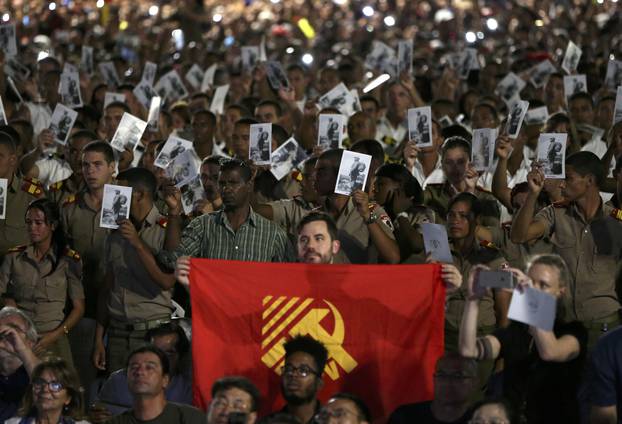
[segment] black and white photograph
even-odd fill
[[[563,78],[565,98],[568,100],[571,96],[577,93],[582,92],[587,92],[587,87],[586,76],[584,73],[579,75],[568,75]]]
[[[499,82],[496,88],[496,92],[506,103],[510,103],[519,97],[520,91],[524,88],[526,84],[519,76],[512,72],[510,72]]]
[[[429,255],[432,259],[441,263],[453,263],[453,258],[451,254],[446,227],[444,225],[431,223],[420,223],[424,244],[424,248],[426,255]]]
[[[116,102],[120,102],[125,103],[126,99],[125,98],[125,94],[121,93],[107,92],[105,93],[104,104],[104,109],[111,103]]]
[[[195,63],[191,67],[188,71],[185,76],[186,80],[194,90],[198,89],[201,85],[203,79],[204,73],[200,66]]]
[[[308,156],[305,151],[292,136],[287,141],[277,148],[272,154],[270,171],[278,181],[280,180],[292,171],[293,169],[298,167]]]
[[[282,88],[289,88],[289,82],[286,74],[280,62],[276,61],[268,61],[266,64],[266,72],[268,80],[270,85],[273,90],[277,91]]]
[[[616,60],[609,60],[607,67],[606,75],[605,80],[605,84],[611,91],[622,84],[622,61]]]
[[[393,75],[396,70],[398,59],[395,50],[386,44],[375,39],[372,44],[372,49],[365,59],[365,67],[373,71],[381,72],[385,72]]]
[[[539,88],[544,86],[547,82],[549,77],[552,73],[556,72],[555,66],[548,60],[544,60],[531,68],[528,72],[530,77],[529,81],[535,88]]]
[[[493,163],[495,145],[497,134],[497,128],[483,128],[473,130],[472,149],[472,153],[471,162],[475,170],[485,172],[491,170]]]
[[[398,76],[405,72],[409,76],[413,74],[413,40],[400,40],[398,43],[397,75]]]
[[[249,146],[249,159],[256,165],[267,165],[271,163],[272,141],[272,124],[268,123],[264,123],[262,124],[254,124],[250,125]]]
[[[188,149],[176,157],[173,161],[169,163],[169,166],[165,169],[167,177],[170,178],[174,185],[181,187],[197,176],[199,173],[201,161],[194,151],[193,149]]]
[[[477,54],[477,50],[473,48],[465,48],[462,52],[458,54],[456,58],[455,69],[460,79],[467,79],[469,75],[472,70],[476,70],[480,68]]]
[[[0,220],[4,220],[6,217],[6,210],[7,196],[8,180],[4,178],[0,178]]]
[[[6,57],[9,57],[17,55],[16,33],[15,24],[12,23],[0,25],[0,50],[3,51]]]
[[[190,217],[196,208],[195,206],[198,201],[202,199],[204,195],[204,191],[200,176],[198,173],[196,176],[181,186],[179,188],[181,192],[181,200],[183,209],[185,214]]]
[[[224,107],[226,99],[229,89],[229,84],[227,84],[216,87],[210,106],[209,110],[213,113],[217,115],[222,115],[224,112]]]
[[[115,66],[112,61],[105,61],[107,62],[102,62],[98,64],[98,70],[101,76],[106,83],[110,86],[116,86],[120,85],[120,80]]]
[[[0,98],[0,125],[7,125],[8,123],[4,106],[1,95]]]
[[[30,71],[28,67],[24,66],[16,57],[10,57],[5,60],[3,68],[6,74],[12,77],[16,80],[22,82],[26,81],[30,75]]]
[[[145,82],[149,85],[153,86],[156,77],[157,71],[157,64],[150,61],[146,61],[144,65],[143,70],[141,77],[141,82]]]
[[[144,131],[145,131],[147,124],[146,122],[126,112],[123,115],[110,143],[113,148],[121,152],[128,148],[133,150],[140,140]]]
[[[344,115],[348,117],[361,108],[358,100],[347,88],[344,83],[340,83],[318,99],[319,109],[330,108],[336,108]]]
[[[582,55],[582,51],[573,41],[569,41],[565,51],[561,67],[568,75],[573,74],[576,70],[578,66],[580,59]]]
[[[119,227],[118,222],[129,218],[132,193],[132,188],[124,186],[105,184],[102,205],[100,223],[100,227],[112,229],[116,229]]]
[[[170,104],[175,102],[188,96],[188,92],[179,75],[175,70],[171,70],[166,75],[162,76],[154,88],[156,92]]]
[[[527,111],[524,121],[526,125],[544,125],[548,119],[548,109],[545,105],[540,107],[532,108]]]
[[[203,76],[203,79],[201,83],[200,91],[204,92],[211,88],[214,84],[214,79],[216,71],[218,68],[218,64],[214,63],[206,70]]]
[[[152,131],[158,131],[161,102],[161,98],[158,96],[154,96],[151,100],[148,113],[147,120],[148,128]]]
[[[181,154],[186,150],[193,149],[193,145],[191,141],[178,137],[170,135],[167,140],[162,149],[154,161],[154,165],[161,168],[165,168]]]
[[[81,56],[80,67],[87,75],[92,76],[94,72],[94,66],[93,51],[94,53],[93,47],[83,45],[81,51]]]
[[[142,81],[132,90],[134,95],[137,99],[145,108],[149,108],[152,98],[158,96],[158,94],[152,86],[148,82]]]
[[[341,160],[335,189],[335,193],[345,195],[350,195],[356,190],[363,190],[365,186],[371,163],[371,156],[346,150],[345,149]]]
[[[60,84],[59,88],[62,100],[62,103],[71,108],[78,108],[83,106],[83,104],[80,87],[80,80],[78,72],[63,72],[61,75]]]
[[[617,124],[618,122],[622,121],[622,86],[618,86],[616,92],[616,96],[614,112],[613,121],[613,125]]]
[[[506,124],[505,129],[506,134],[512,139],[516,139],[518,136],[525,116],[529,107],[529,102],[521,100],[515,102],[510,106]]]
[[[320,114],[318,124],[318,146],[320,146],[322,150],[335,149],[341,148],[344,134],[345,120],[345,116],[338,114]]]
[[[260,51],[259,50],[259,46],[241,46],[241,60],[242,68],[243,72],[248,73],[252,72],[254,68],[259,60]]]
[[[78,115],[77,112],[59,103],[57,103],[53,112],[49,128],[54,133],[56,142],[62,145],[66,144],[72,128]]]
[[[561,179],[565,178],[565,155],[567,139],[567,133],[544,133],[539,135],[537,151],[537,159],[542,168],[545,178],[554,179]]]
[[[430,106],[426,106],[422,107],[408,109],[408,139],[415,142],[420,147],[428,147],[433,145],[432,136],[432,114]]]

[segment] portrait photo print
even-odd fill
[[[554,179],[560,179],[565,178],[565,158],[567,135],[566,133],[544,133],[539,135],[537,151],[537,159],[542,168],[545,178]]]
[[[341,160],[336,183],[335,192],[336,194],[350,195],[356,190],[363,190],[367,179],[371,162],[371,156],[346,150],[345,149]]]
[[[106,184],[104,187],[104,191],[100,222],[100,227],[112,229],[116,229],[119,227],[118,222],[121,220],[129,218],[131,200],[132,192],[132,188],[124,186]]]

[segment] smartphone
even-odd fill
[[[248,414],[243,412],[232,412],[228,414],[228,419],[227,423],[230,424],[245,424],[247,421]]]
[[[480,270],[477,279],[477,283],[480,287],[495,288],[503,289],[504,288],[508,289],[512,289],[516,286],[515,278],[514,274],[510,271],[504,270]]]

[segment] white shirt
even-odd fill
[[[25,103],[29,110],[31,118],[30,122],[33,126],[34,137],[38,136],[41,131],[49,127],[51,122],[52,112],[50,106],[46,103],[37,103],[27,102]]]
[[[69,164],[65,161],[55,156],[38,159],[40,160],[35,163],[38,168],[39,172],[38,178],[45,187],[46,187],[70,177],[73,173],[73,172]]]

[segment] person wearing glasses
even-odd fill
[[[256,386],[247,378],[238,376],[228,376],[216,380],[212,386],[211,391],[212,399],[208,409],[207,418],[207,424],[227,424],[230,422],[234,422],[242,424],[255,424],[257,417],[260,397],[260,393]]]
[[[284,365],[281,370],[281,392],[286,402],[285,407],[280,411],[289,413],[297,417],[303,424],[312,423],[314,418],[319,412],[321,406],[317,396],[323,385],[322,374],[328,358],[328,352],[325,345],[308,335],[299,335],[284,343],[285,357]]]
[[[332,396],[315,417],[315,424],[326,424],[330,423],[345,424],[370,424],[372,420],[369,409],[362,399],[352,393],[341,392]]]
[[[62,358],[49,358],[37,365],[32,374],[32,381],[24,396],[22,405],[17,416],[5,421],[5,424],[25,424],[48,423],[75,424],[88,424],[88,421],[79,420],[83,413],[83,400],[78,375]]]

